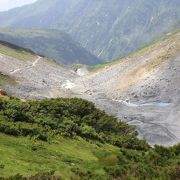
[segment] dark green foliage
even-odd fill
[[[0,132],[10,135],[30,137],[31,142],[26,148],[34,153],[46,152],[44,156],[48,155],[45,147],[51,144],[58,143],[60,137],[65,139],[78,141],[80,137],[84,139],[83,141],[92,145],[92,154],[96,157],[97,161],[86,161],[84,162],[74,156],[67,156],[63,157],[63,150],[57,158],[61,158],[61,161],[67,165],[71,165],[69,171],[74,175],[74,179],[98,179],[96,180],[123,179],[152,180],[152,179],[173,180],[180,180],[180,144],[173,147],[166,148],[161,146],[149,147],[147,143],[136,138],[136,133],[133,128],[122,122],[118,122],[116,118],[105,114],[106,113],[95,108],[94,104],[85,100],[75,98],[71,99],[62,98],[47,100],[47,99],[39,101],[22,101],[12,97],[10,98],[0,98]],[[55,177],[54,173],[58,169],[51,169],[55,171],[48,173],[39,173],[34,176],[25,177],[18,174],[14,176],[7,178],[7,180],[53,179],[60,179],[64,177]],[[7,165],[4,161],[0,162],[0,171],[5,169]],[[104,151],[100,148],[103,146],[109,146],[112,151]],[[87,169],[87,164],[92,163],[92,168]],[[50,160],[51,162],[52,154],[54,158],[56,153],[51,153]],[[98,172],[94,171],[98,166]],[[82,146],[78,151],[81,151]]]
[[[120,178],[125,179],[128,177],[134,177],[141,180],[161,179],[166,180],[170,180],[179,179],[180,177],[180,168],[179,164],[180,158],[180,153],[174,154],[174,153],[177,149],[180,150],[179,145],[173,147],[167,148],[161,146],[157,146],[153,149],[150,150],[146,152],[142,151],[138,151],[123,149],[122,148],[118,157],[118,162],[116,166],[110,167],[105,167],[106,172],[115,178],[122,177]]]
[[[29,101],[23,102],[20,100],[13,98],[9,99],[0,99],[0,131],[10,135],[19,136],[34,136],[38,139],[45,141],[51,141],[51,137],[52,138],[59,135],[72,138],[76,136],[79,136],[88,140],[94,140],[99,141],[105,143],[109,143],[116,146],[137,149],[148,149],[148,145],[144,141],[138,140],[134,134],[134,129],[130,127],[126,124],[122,122],[118,122],[116,118],[106,115],[105,112],[99,110],[95,108],[94,104],[89,102],[85,100],[75,98],[73,99],[65,99],[63,98],[47,100],[35,101]]]

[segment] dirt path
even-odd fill
[[[16,73],[21,71],[22,70],[28,69],[36,66],[39,61],[40,61],[42,57],[38,56],[38,58],[31,64],[27,66],[20,68],[18,68],[14,70],[10,71],[11,76],[12,75]]]
[[[39,56],[32,64],[32,67],[35,67],[38,62],[39,62],[42,57]]]

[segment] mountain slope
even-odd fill
[[[60,88],[67,80],[75,78],[77,76],[75,72],[71,71],[48,59],[40,56],[27,49],[21,48],[21,47],[4,42],[0,42],[0,75],[1,73],[0,80],[0,89],[7,90],[8,93],[15,96],[23,98],[33,98],[52,97],[52,92],[55,92],[58,87]],[[63,94],[63,90],[61,93]]]
[[[40,54],[52,59],[56,60],[56,61],[66,65],[75,64],[85,64],[92,65],[100,63],[101,61],[93,55],[80,46],[77,42],[75,42],[65,33],[60,31],[52,30],[48,30],[22,29],[0,29],[0,40],[1,40],[15,44],[32,50],[38,54]]]
[[[178,120],[179,115],[180,79],[179,81],[180,51],[180,33],[178,31],[174,33],[169,33],[159,40],[155,41],[150,45],[124,58],[108,64],[100,65],[91,72],[88,73],[86,69],[79,67],[76,72],[69,69],[66,69],[43,58],[36,56],[34,60],[30,60],[24,61],[1,55],[0,62],[0,71],[5,75],[16,80],[16,86],[12,85],[4,85],[0,87],[11,94],[21,98],[44,98],[67,97],[80,97],[92,101],[99,107],[107,112],[107,113],[112,114],[123,120],[137,127],[139,133],[139,137],[147,140],[152,145],[159,144],[169,146],[180,142],[180,124]],[[81,73],[85,70],[87,73]]]
[[[180,39],[180,32],[168,34],[157,42],[155,42],[131,55],[112,63],[99,66],[92,74],[85,76],[80,80],[75,81],[74,84],[78,84],[71,90],[80,94],[84,97],[96,103],[100,107],[108,112],[117,116],[127,122],[136,126],[140,133],[140,137],[144,138],[151,144],[171,145],[180,142],[180,121],[177,120],[180,114],[179,110],[180,98],[180,93],[179,89],[180,85]]]
[[[106,60],[116,59],[125,55],[141,47],[155,38],[170,30],[175,26],[179,26],[180,18],[180,0],[161,0],[157,1],[153,0],[149,1],[143,0],[135,0],[133,1],[129,0],[125,1],[121,0],[112,0],[114,1],[102,0],[97,1],[91,0],[46,0],[46,4],[43,0],[39,0],[37,3],[12,10],[8,12],[0,13],[0,27],[6,27],[39,28],[46,28],[61,29],[71,34],[74,39],[79,42],[87,49],[96,55]]]

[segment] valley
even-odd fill
[[[85,98],[91,100],[107,112],[112,113],[121,119],[137,127],[140,133],[140,137],[146,139],[151,144],[171,145],[180,142],[179,135],[180,122],[178,121],[179,113],[180,90],[179,89],[180,85],[179,74],[180,73],[179,66],[180,61],[179,56],[179,51],[180,47],[179,40],[179,32],[173,35],[168,37],[164,40],[156,43],[131,56],[124,59],[108,67],[108,65],[89,76],[84,78],[80,81],[81,89],[85,89],[83,93]]]
[[[161,39],[142,49],[124,58],[111,63],[98,66],[90,70],[83,66],[78,69],[68,69],[43,57],[36,55],[31,59],[23,61],[3,54],[0,59],[0,71],[5,75],[10,77],[16,81],[16,85],[8,84],[1,85],[1,87],[9,93],[23,99],[39,99],[46,98],[69,97],[80,97],[92,101],[101,109],[136,127],[139,133],[139,138],[145,139],[152,145],[158,144],[167,146],[176,144],[180,142],[180,136],[179,132],[180,126],[179,118],[180,84],[179,78],[180,72],[179,68],[180,64],[180,56],[179,52],[180,46],[180,34],[179,31],[167,35]]]
[[[88,0],[22,0],[0,1],[0,180],[109,180],[180,180],[180,0]]]

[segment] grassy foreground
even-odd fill
[[[73,99],[66,99],[62,98],[56,99],[36,101],[22,101],[16,98],[2,97],[0,100],[0,179],[59,179],[134,179],[167,179],[178,180],[180,177],[180,145],[168,148],[157,146],[153,148],[149,147],[147,143],[136,138],[137,134],[133,128],[122,122],[118,122],[116,118],[107,115],[102,111],[95,108],[94,104],[84,100],[75,98]]]
[[[41,142],[26,138],[18,137],[20,138],[0,134],[0,152],[1,156],[0,161],[0,174],[4,177],[8,177],[19,173],[25,176],[33,175],[39,173],[55,171],[55,175],[69,179],[73,177],[78,177],[77,173],[81,173],[85,175],[88,171],[103,177],[106,173],[103,167],[107,165],[115,165],[117,161],[118,148],[108,145],[102,145],[94,144],[87,142],[81,138],[72,140],[74,139],[59,138],[57,142],[49,143]]]

